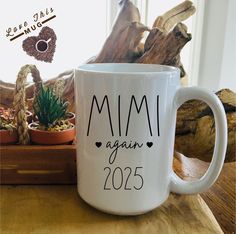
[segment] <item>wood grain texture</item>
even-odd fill
[[[168,65],[172,66],[179,67],[181,71],[181,77],[184,77],[186,74],[180,60],[180,52],[187,42],[191,41],[191,34],[187,33],[187,28],[183,23],[178,23],[171,32],[167,34],[162,32],[157,28],[153,28],[149,34],[145,42],[143,55],[136,60],[135,63],[154,64],[159,64]]]
[[[110,34],[106,40],[101,50],[95,58],[89,61],[91,63],[121,63],[134,62],[137,56],[140,56],[140,52],[142,54],[142,50],[140,51],[140,46],[141,40],[145,31],[150,31],[147,26],[143,25],[140,21],[140,15],[139,11],[135,5],[130,1],[126,0],[122,0],[120,3],[120,10],[115,21]]]
[[[4,150],[0,150],[1,161],[0,166],[1,175],[0,179],[2,184],[51,184],[55,184],[76,183],[75,160],[75,148],[72,144],[67,146],[47,146],[47,153],[39,146],[26,146],[30,149],[24,149],[20,146],[13,146],[14,150],[10,150],[11,152],[10,157],[4,156]],[[233,163],[224,164],[223,170],[215,184],[208,190],[201,195],[214,214],[221,227],[225,233],[232,233],[236,228],[236,212],[236,173],[236,162]],[[199,178],[206,170],[209,164],[196,159],[189,159],[177,153],[174,162],[174,169],[179,175],[185,179],[192,179]],[[5,146],[5,150],[11,148]],[[35,154],[34,149],[37,153]]]
[[[163,15],[157,17],[153,25],[153,28],[156,27],[160,29],[164,32],[169,32],[174,26],[174,25],[179,23],[185,20],[195,13],[196,9],[193,5],[193,2],[191,1],[185,0],[185,1],[176,6],[163,14]]]
[[[23,146],[16,145],[14,146],[1,146],[0,149],[1,162],[0,165],[0,176],[1,174],[0,183],[3,184],[76,184],[76,152],[75,145],[39,146],[40,145]]]
[[[220,225],[224,233],[236,233],[236,171],[236,162],[231,163],[225,163],[223,167],[222,171],[219,177],[212,187],[206,191],[200,194],[213,213]],[[174,160],[174,169],[178,175],[186,180],[193,180],[200,177],[204,174],[210,164],[196,159],[189,159],[180,154],[176,154]]]
[[[175,146],[175,150],[183,154],[188,157],[193,158],[197,158],[206,162],[210,162],[212,158],[215,141],[215,123],[214,119],[213,114],[209,106],[205,103],[201,101],[197,100],[191,100],[186,102],[179,108],[177,113],[176,130]],[[225,162],[231,162],[236,161],[236,97],[236,93],[228,89],[224,89],[217,92],[216,94],[221,101],[224,107],[226,113],[228,133],[227,150],[226,155]]]
[[[129,234],[141,234],[166,233],[164,234],[185,233],[223,233],[211,212],[199,195],[187,196],[171,195],[167,201],[160,207],[149,213],[139,216],[116,216],[105,214],[92,208],[82,201],[79,197],[75,186],[2,186],[1,191],[0,205],[1,211],[1,234],[8,234],[16,233],[21,234],[29,233],[40,234],[55,234],[74,233],[81,234],[85,233],[114,234],[122,233]]]

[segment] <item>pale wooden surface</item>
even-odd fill
[[[236,233],[236,161],[231,163],[225,163],[217,181],[209,189],[204,192],[200,194],[216,218],[222,229],[225,234],[231,234]],[[174,169],[178,175],[186,180],[194,180],[201,177],[207,169],[210,164],[197,159],[191,159],[187,158],[180,154],[176,154],[174,160]]]
[[[26,183],[30,184],[61,183],[76,183],[75,169],[75,149],[71,146],[56,146],[56,150],[51,146],[44,150],[38,148],[38,146],[31,146],[24,150],[19,146],[13,146],[17,148],[15,149],[8,148],[7,158],[4,152],[6,151],[7,147],[0,148],[0,155],[1,159],[0,164],[0,179],[1,183],[25,184]],[[222,171],[216,183],[208,190],[201,194],[201,196],[210,208],[220,225],[224,233],[236,233],[236,172],[236,162],[232,163],[225,163]],[[174,162],[174,169],[180,176],[186,179],[193,179],[201,177],[206,170],[209,164],[196,159],[190,159],[176,154]]]
[[[0,205],[1,211],[1,234],[26,234],[30,233],[39,234],[65,234],[75,233],[79,234],[83,233],[90,234],[96,233],[107,234],[125,233],[130,234],[139,234],[165,233],[163,234],[186,233],[223,233],[211,212],[203,200],[199,195],[189,196],[171,195],[164,205],[144,215],[131,217],[124,217],[105,214],[92,208],[82,201],[77,194],[76,186],[72,185],[56,186],[38,186],[2,186],[1,191],[1,201]]]

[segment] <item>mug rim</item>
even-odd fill
[[[76,68],[77,71],[87,72],[91,73],[110,74],[127,74],[131,75],[144,74],[173,74],[180,73],[180,69],[176,67],[172,66],[156,64],[150,64],[130,63],[93,63],[89,64],[83,64]],[[106,68],[110,68],[109,69],[113,68],[111,71]],[[136,69],[141,69],[139,70]]]

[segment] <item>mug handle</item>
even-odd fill
[[[175,193],[184,194],[190,194],[199,193],[207,189],[215,182],[219,175],[223,166],[226,151],[227,143],[227,122],[225,112],[222,104],[219,99],[215,94],[208,91],[204,89],[195,87],[188,87],[186,88],[181,88],[176,92],[174,100],[174,109],[173,107],[174,115],[172,116],[176,116],[177,109],[185,102],[192,99],[197,99],[206,102],[209,106],[212,109],[215,121],[215,145],[212,160],[208,169],[204,175],[199,179],[195,181],[185,181],[178,177],[172,169],[172,172],[170,186],[170,191]]]

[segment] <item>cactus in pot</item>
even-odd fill
[[[52,88],[42,86],[35,98],[33,108],[36,116],[38,120],[38,122],[30,124],[29,126],[31,141],[35,143],[42,144],[62,144],[67,143],[74,140],[75,132],[74,126],[72,123],[65,119],[67,114],[68,104],[70,104],[59,97],[55,94]]]

